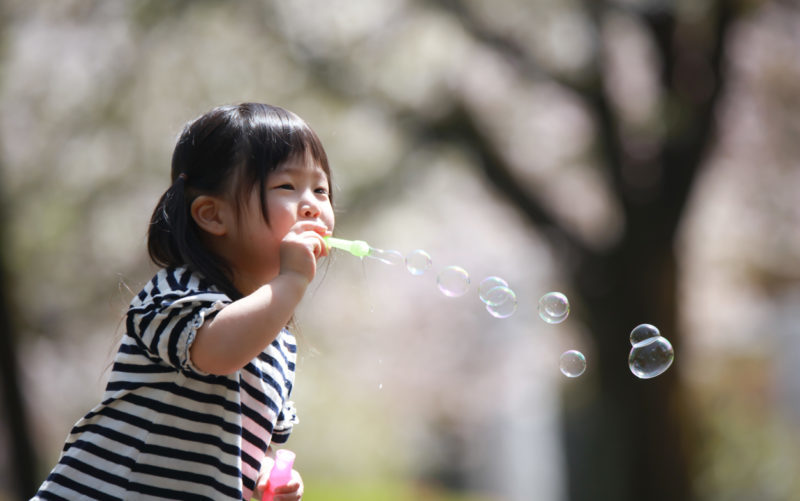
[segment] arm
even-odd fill
[[[308,284],[292,276],[280,276],[260,288],[250,295],[232,303],[223,309],[212,319],[199,328],[190,350],[190,356],[195,367],[204,372],[221,375],[230,374],[242,368],[268,346],[277,336],[290,319]]]
[[[200,370],[208,373],[221,375],[230,374],[242,368],[266,348],[271,343],[290,320],[308,285],[315,275],[317,258],[327,254],[327,248],[318,230],[309,229],[307,224],[298,223],[284,238],[280,246],[280,272],[273,280],[263,285],[250,294],[232,303],[223,309],[212,319],[200,327],[190,349],[191,362]]]

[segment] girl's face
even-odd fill
[[[261,209],[261,198],[257,187],[252,190],[232,235],[229,258],[235,273],[234,282],[241,293],[248,294],[277,276],[280,269],[279,249],[281,241],[298,221],[311,221],[319,224],[332,233],[334,225],[334,215],[330,197],[328,176],[309,154],[288,161],[267,177],[265,188],[265,200],[269,222],[264,220]]]

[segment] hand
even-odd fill
[[[328,255],[328,248],[323,238],[328,233],[328,229],[320,223],[311,221],[297,221],[282,240],[280,246],[280,274],[296,273],[310,281],[314,278],[316,271],[316,262],[318,258]]]
[[[293,469],[291,473],[291,479],[286,485],[277,487],[274,490],[275,494],[272,501],[300,501],[302,497],[304,489],[304,485],[301,477],[298,471]],[[274,458],[270,456],[266,456],[263,461],[256,483],[256,488],[252,496],[260,501],[264,493],[269,487],[268,482],[271,471],[274,465]]]

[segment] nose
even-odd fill
[[[313,199],[305,198],[300,202],[298,210],[300,217],[313,219],[319,217],[320,214],[320,210],[317,203]]]

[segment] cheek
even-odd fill
[[[269,225],[273,230],[277,230],[281,228],[286,228],[290,227],[295,217],[295,213],[291,208],[284,204],[277,201],[268,202],[267,208],[268,212],[268,219]]]
[[[335,217],[333,209],[329,204],[324,212],[323,221],[326,225],[330,231],[332,231],[335,223]]]

